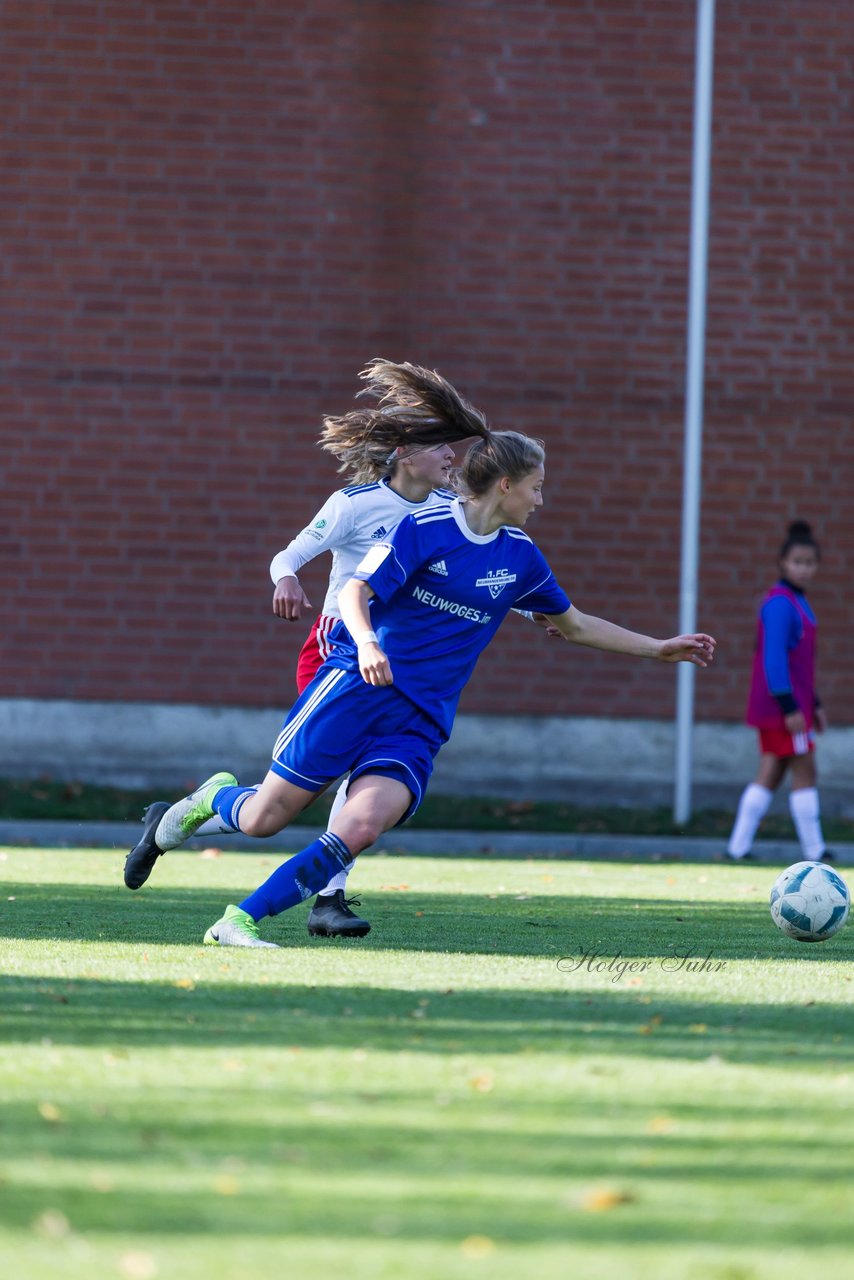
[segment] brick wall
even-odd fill
[[[579,607],[661,635],[676,629],[695,5],[667,0],[357,2],[7,0],[3,13],[0,364],[0,696],[171,701],[259,707],[288,701],[303,629],[272,618],[267,563],[338,481],[313,444],[321,414],[349,407],[359,368],[375,353],[437,366],[499,424],[544,436],[549,448],[546,509],[530,527]],[[776,549],[790,517],[812,518],[826,547],[814,599],[822,623],[822,694],[836,723],[854,723],[854,661],[847,641],[854,374],[851,361],[854,125],[850,82],[854,29],[837,0],[718,0],[717,19],[700,623],[722,642],[716,671],[699,673],[697,706],[702,719],[741,717],[757,596],[774,578]],[[464,711],[660,716],[673,710],[673,671],[551,644],[511,618],[463,697]],[[304,577],[314,603],[322,602],[323,564]]]

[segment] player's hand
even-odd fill
[[[393,676],[389,660],[379,645],[373,642],[369,642],[358,646],[358,658],[360,672],[366,683],[379,687],[385,687],[393,684]]]
[[[787,714],[784,718],[784,721],[787,731],[793,736],[806,734],[807,730],[806,720],[803,713],[799,710]]]
[[[818,733],[824,733],[827,729],[828,725],[828,721],[826,713],[822,707],[815,708],[814,719],[815,728]]]
[[[534,611],[532,614],[533,621],[540,627],[545,630],[547,635],[551,638],[563,638],[562,634],[558,628],[552,624],[548,616],[543,613]]]
[[[703,632],[677,636],[661,642],[659,658],[663,661],[672,663],[686,661],[705,668],[713,659],[717,641]]]
[[[295,576],[279,578],[274,591],[272,605],[274,614],[288,621],[294,621],[299,620],[304,609],[310,610],[312,607],[299,582]]]

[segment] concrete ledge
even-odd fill
[[[281,725],[282,711],[180,705],[9,699],[0,701],[0,776],[26,778],[45,776],[61,780],[140,788],[165,786],[190,789],[202,778],[226,766],[243,781],[256,781],[266,774],[270,749]],[[489,795],[580,804],[600,803],[646,807],[672,803],[675,726],[668,721],[566,717],[459,716],[450,741],[439,754],[431,787],[434,792],[461,795]],[[743,785],[756,773],[757,753],[754,733],[740,724],[697,724],[694,735],[694,807],[734,808]],[[820,784],[824,812],[854,812],[851,762],[854,757],[854,727],[829,730],[819,745]],[[784,808],[786,797],[779,795],[774,807]]]
[[[409,855],[509,858],[545,858],[614,861],[668,861],[701,862],[722,861],[723,841],[712,839],[559,833],[479,832],[440,830],[415,830],[404,828],[384,834],[365,856],[402,854]],[[122,859],[138,838],[141,828],[139,823],[87,822],[76,823],[0,821],[0,845],[11,847],[55,848],[72,847],[113,849]],[[304,847],[317,836],[317,828],[295,827],[268,839],[257,839],[241,835],[191,839],[182,849],[196,852],[213,846],[227,852],[290,854]],[[802,859],[797,842],[769,840],[756,842],[756,863],[786,866]],[[837,846],[837,862],[839,866],[854,865],[854,845]],[[745,864],[745,871],[756,864]],[[734,874],[742,869],[733,865]]]

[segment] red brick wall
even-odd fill
[[[549,447],[546,508],[531,529],[580,607],[659,634],[676,629],[695,5],[667,0],[348,2],[7,0],[3,13],[0,346],[0,636],[0,696],[177,701],[254,706],[287,702],[303,629],[272,618],[267,563],[338,481],[313,444],[321,414],[348,408],[359,368],[375,353],[437,366],[502,425],[544,436]],[[854,661],[847,638],[851,521],[854,124],[850,78],[854,29],[838,0],[718,0],[700,622],[722,642],[717,668],[698,677],[698,713],[705,718],[740,718],[758,594],[774,578],[776,548],[790,517],[810,517],[825,542],[825,564],[813,595],[822,625],[822,691],[835,722],[854,723]],[[465,693],[464,711],[668,716],[673,706],[673,671],[551,644],[512,618]],[[305,584],[319,606],[325,574],[319,561]]]

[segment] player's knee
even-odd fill
[[[250,813],[240,814],[240,827],[244,834],[255,837],[265,837],[278,833],[286,823],[280,819],[279,814],[268,809],[260,810],[255,809]]]
[[[371,846],[386,829],[378,820],[368,816],[352,816],[346,823],[346,830],[342,829],[339,833],[342,839],[353,854],[355,856]]]

